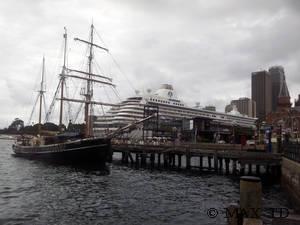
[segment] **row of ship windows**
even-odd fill
[[[181,110],[178,110],[174,111],[178,113],[175,113],[168,110],[161,110],[163,111],[167,112],[165,113],[174,114],[181,113],[187,115],[199,116],[203,116],[217,118],[216,115],[212,115],[199,113],[193,112],[189,112]],[[252,121],[245,120],[238,118],[227,118],[229,119],[233,119],[237,122],[252,123]],[[221,116],[218,118],[225,119],[225,116]]]
[[[162,100],[150,98],[150,101],[159,102],[160,103],[164,103],[171,104],[169,101]],[[184,105],[176,102],[174,103],[173,104],[174,105],[181,106],[185,106]]]
[[[198,112],[189,112],[186,110],[173,110],[171,111],[167,110],[163,110],[170,113],[175,113],[173,112],[186,114],[188,115],[201,116],[212,117],[216,118],[216,115],[203,114]],[[226,117],[222,116],[220,117],[223,119]]]
[[[217,118],[217,116],[212,114],[205,114],[197,112],[189,112],[185,110],[173,110],[173,112],[182,113],[188,114],[196,116],[203,116]],[[247,121],[251,123],[252,121],[252,119],[244,118],[238,118],[229,116],[229,117],[226,118],[234,120],[238,122],[239,121]],[[223,116],[219,116],[218,118],[224,119],[227,117]],[[166,110],[167,112],[171,112],[172,114],[172,111]]]

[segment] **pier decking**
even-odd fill
[[[113,144],[112,148],[114,152],[118,152],[122,154],[122,162],[126,164],[129,163],[137,168],[150,166],[151,169],[158,168],[187,169],[185,170],[197,169],[201,171],[213,171],[219,173],[242,175],[247,174],[256,174],[258,175],[262,173],[277,175],[280,173],[281,158],[281,154],[270,153],[266,152],[261,148],[257,148],[253,146],[250,148],[244,148],[240,145],[222,144],[182,144],[178,145],[170,144],[157,145],[135,144]]]

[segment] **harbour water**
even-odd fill
[[[239,200],[239,180],[235,178],[210,174],[201,175],[164,171],[137,170],[115,163],[109,166],[109,172],[89,170],[85,168],[77,168],[69,166],[55,165],[43,162],[13,157],[11,147],[13,141],[0,140],[0,224],[6,225],[33,224],[73,224],[121,224],[125,225],[146,224],[226,224],[225,214],[221,211],[230,204]],[[279,185],[263,185],[263,207],[274,208],[289,206],[285,195],[280,189]],[[211,208],[215,208],[220,213],[214,218],[210,218],[206,212]]]

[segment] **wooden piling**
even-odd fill
[[[238,160],[234,159],[232,161],[232,174],[236,175],[237,173],[237,161]]]
[[[219,167],[219,171],[222,175],[223,171],[223,158],[220,158],[219,161],[220,162]]]
[[[201,172],[203,168],[203,156],[200,156],[199,159],[199,166]]]
[[[257,164],[256,167],[256,175],[260,175],[260,165]]]
[[[174,152],[171,157],[172,159],[172,168],[175,168],[176,162],[175,164],[176,161],[176,157],[175,159],[176,156]]]
[[[127,165],[129,161],[129,155],[128,157],[129,153],[127,152],[125,152],[125,157],[124,155],[125,159],[124,157],[124,163]]]
[[[215,151],[214,158],[214,168],[215,172],[218,172],[218,162],[217,151]]]
[[[139,167],[139,154],[137,153],[135,153],[135,166],[137,170]]]
[[[248,166],[248,174],[251,175],[252,175],[252,164],[249,163]]]
[[[182,165],[181,161],[182,155],[180,154],[178,154],[178,168],[180,171],[181,167],[181,163]]]
[[[164,167],[164,168],[168,168],[168,154],[164,153],[163,155]]]
[[[240,176],[243,176],[245,173],[245,165],[242,163],[240,163]]]
[[[153,153],[151,153],[150,158],[150,165],[151,169],[154,169],[155,161],[155,154]]]
[[[142,153],[140,154],[141,158],[141,167],[146,167],[147,163],[147,159],[146,161],[147,157],[147,154],[146,153]]]
[[[159,169],[161,165],[161,153],[158,153],[157,156],[157,165]]]
[[[189,151],[186,151],[186,169],[189,170],[191,169],[191,156]]]
[[[207,159],[208,157],[207,161],[208,159],[208,169],[211,170],[212,169],[211,162],[212,157],[208,156]]]
[[[133,163],[134,165],[134,160],[131,153],[129,151],[128,156],[132,167]]]
[[[226,176],[227,175],[229,175],[229,167],[230,159],[226,158],[225,161]]]

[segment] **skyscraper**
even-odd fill
[[[252,95],[252,100],[256,102],[256,116],[261,120],[265,120],[266,115],[272,111],[272,84],[271,77],[269,72],[264,70],[265,71],[261,71],[253,72],[252,75],[252,85],[251,89]]]
[[[277,109],[278,105],[278,97],[283,86],[285,89],[283,94],[286,94],[287,92],[287,96],[289,96],[288,92],[288,88],[287,88],[285,75],[284,68],[281,66],[274,66],[269,68],[269,72],[271,76],[272,86],[272,110],[274,113]]]

